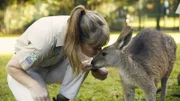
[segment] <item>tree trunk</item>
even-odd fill
[[[156,29],[159,30],[160,30],[160,19],[161,15],[160,17],[161,13],[161,5],[160,0],[155,0],[156,4],[155,3],[156,7],[155,5],[156,9]]]

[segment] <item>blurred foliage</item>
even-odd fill
[[[25,1],[21,0],[20,1],[16,0],[12,1],[14,2],[9,2],[9,4],[6,10],[4,21],[6,28],[8,31],[18,31],[18,32],[25,29],[33,22],[41,17],[45,16],[61,14],[68,14],[70,9],[72,9],[73,5],[72,2],[73,4],[72,0],[64,0],[60,2],[57,0],[23,0]],[[12,32],[8,32],[10,33]]]
[[[160,6],[159,5],[155,6],[157,0],[0,0],[0,34],[21,33],[30,25],[36,20],[40,18],[45,16],[62,15],[69,15],[72,9],[76,6],[80,4],[84,5],[87,9],[96,11],[102,15],[107,21],[109,25],[112,30],[121,30],[121,28],[125,26],[131,21],[135,21],[136,16],[138,21],[139,19],[139,25],[141,25],[141,18],[148,17],[152,17],[156,18],[157,13],[155,8],[160,7],[162,15],[160,16],[163,16],[163,4],[165,0],[160,0]],[[170,12],[169,16],[171,16],[176,17],[175,13],[174,13],[177,6],[180,1],[180,0],[169,0],[170,4]]]

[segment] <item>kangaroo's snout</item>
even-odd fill
[[[92,60],[91,63],[92,66],[94,66],[94,60]]]
[[[99,67],[95,66],[95,61],[93,60],[92,59],[91,64],[93,68],[91,69],[97,69]]]

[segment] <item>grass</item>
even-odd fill
[[[5,70],[5,66],[9,60],[11,58],[12,54],[8,54],[2,55],[1,53],[0,58],[0,101],[15,101],[12,94],[9,89],[8,87],[6,77],[7,79],[7,74]]]
[[[122,99],[122,89],[120,85],[120,81],[118,73],[118,70],[115,68],[109,68],[109,74],[107,79],[103,81],[98,80],[93,77],[90,73],[82,85],[77,97],[74,101],[121,101]],[[7,73],[5,69],[5,66],[10,59],[12,55],[13,54],[0,54],[0,101],[15,101],[15,100],[11,92],[8,87],[6,77],[7,77]],[[174,68],[172,72],[168,81],[167,90],[166,101],[177,101],[180,99],[170,96],[172,94],[179,93],[180,95],[180,86],[177,85],[177,76],[180,71],[179,67],[180,65],[180,44],[176,44],[178,45],[177,52],[177,58],[175,63]],[[52,97],[54,96],[58,93],[60,86],[61,85],[55,84],[51,85],[48,85],[49,90],[51,98]],[[144,101],[144,95],[140,89],[138,89],[136,90],[135,101]],[[157,101],[159,101],[159,95],[161,94],[157,94]]]

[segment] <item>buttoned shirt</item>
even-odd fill
[[[35,22],[18,38],[16,43],[15,45],[15,49],[16,55],[19,55],[19,62],[24,70],[28,70],[30,68],[34,65],[37,65],[41,67],[47,67],[55,64],[62,60],[65,55],[63,48],[66,31],[68,23],[67,21],[68,21],[69,16],[51,16],[49,17],[44,17],[40,19]],[[83,54],[81,54],[81,60],[86,59],[91,59],[89,58]]]

